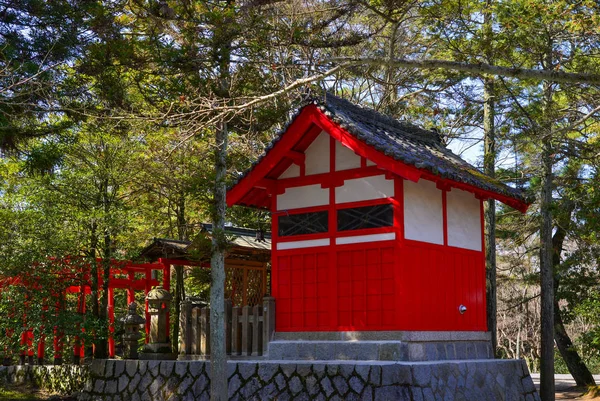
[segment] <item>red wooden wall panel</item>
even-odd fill
[[[401,322],[399,329],[406,330],[486,330],[485,313],[485,271],[481,253],[457,248],[407,241],[400,249],[402,264],[401,268],[401,291],[403,295],[403,304],[406,308],[405,321]],[[467,306],[467,312],[461,315],[458,310],[461,304]]]

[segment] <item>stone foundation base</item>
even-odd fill
[[[233,400],[338,400],[417,401],[452,400],[475,401],[495,400],[502,401],[539,401],[525,362],[520,360],[477,360],[422,362],[332,361],[263,361],[229,361],[229,398]],[[210,378],[210,363],[202,361],[128,361],[102,360],[93,362],[90,372],[91,377],[79,399],[83,401],[118,401],[209,400]]]
[[[15,384],[31,383],[41,388],[64,395],[68,395],[80,392],[84,387],[89,378],[88,368],[84,366],[64,365],[49,365],[45,366],[0,366],[0,383]]]

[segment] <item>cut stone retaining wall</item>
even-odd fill
[[[366,400],[428,401],[443,400],[484,401],[488,400],[517,401],[540,401],[526,365],[522,360],[481,360],[425,362],[343,361],[262,361],[229,361],[229,399],[236,400]],[[210,384],[210,363],[202,361],[128,361],[100,360],[93,363],[90,370],[90,379],[79,397],[81,401],[143,401],[208,400]]]
[[[32,383],[41,388],[63,395],[69,395],[78,393],[82,391],[86,383],[90,379],[88,366],[65,365],[32,366],[27,365],[23,366],[0,366],[0,383],[15,384]]]

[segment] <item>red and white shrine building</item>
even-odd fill
[[[311,103],[301,108],[287,128],[274,140],[265,153],[228,192],[228,204],[266,209],[272,212],[272,295],[276,300],[276,332],[385,331],[486,331],[486,286],[483,213],[483,200],[492,198],[525,212],[529,203],[522,193],[484,175],[444,147],[437,133],[395,120],[328,94],[324,100]]]

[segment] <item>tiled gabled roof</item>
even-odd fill
[[[480,170],[466,162],[443,146],[439,134],[435,131],[423,129],[411,123],[400,121],[384,115],[372,109],[365,108],[328,93],[322,98],[312,100],[309,104],[315,104],[323,113],[349,133],[362,142],[372,147],[378,151],[396,160],[419,169],[425,170],[437,176],[511,198],[527,204],[532,202],[523,191],[508,186],[501,182],[484,174]],[[277,143],[304,107],[302,106],[287,125],[265,149],[265,151],[237,181],[238,183],[253,170]]]
[[[437,132],[420,128],[410,123],[398,121],[371,109],[361,107],[341,98],[328,94],[324,98],[315,102],[318,107],[330,118],[351,134],[361,141],[394,159],[444,178],[471,185],[481,189],[511,197],[527,203],[531,201],[523,191],[510,187],[499,181],[487,176],[443,146]]]

